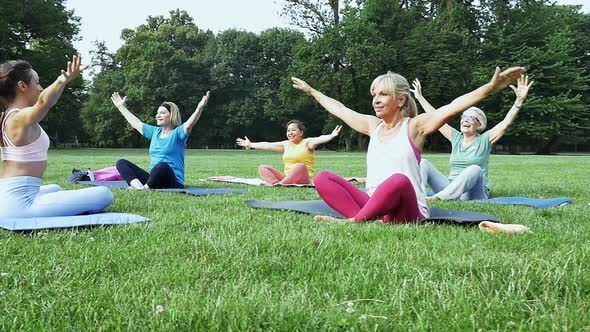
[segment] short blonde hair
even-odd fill
[[[169,111],[171,115],[170,120],[171,118],[171,125],[175,128],[181,125],[182,123],[181,117],[178,106],[174,103],[165,101],[160,106],[165,108]]]
[[[371,94],[379,85],[383,92],[393,97],[406,95],[406,100],[401,109],[402,116],[407,117],[415,117],[417,114],[417,107],[415,102],[410,93],[410,87],[408,81],[401,75],[388,71],[388,72],[375,78],[371,85],[370,90]]]

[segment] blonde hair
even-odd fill
[[[370,92],[373,93],[374,89],[379,86],[384,93],[393,97],[406,96],[405,104],[401,108],[401,113],[403,117],[415,117],[417,114],[417,107],[415,102],[410,93],[410,86],[407,80],[401,75],[388,71],[388,72],[375,78],[370,87]]]
[[[182,123],[180,112],[178,107],[175,103],[166,101],[161,104],[161,108],[162,107],[166,108],[169,111],[171,115],[170,119],[171,121],[171,125],[175,128],[181,125]]]

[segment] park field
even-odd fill
[[[311,216],[297,213],[253,209],[243,203],[247,199],[270,200],[319,199],[315,190],[303,188],[264,188],[201,181],[212,175],[256,176],[256,167],[263,162],[281,168],[281,154],[258,151],[218,150],[188,150],[186,157],[186,182],[187,186],[245,188],[248,193],[201,197],[149,191],[116,190],[110,211],[142,214],[153,221],[134,225],[20,233],[0,231],[0,331],[81,331],[158,330],[217,331],[381,330],[504,331],[585,331],[590,329],[590,156],[492,155],[490,166],[492,196],[571,197],[574,203],[563,207],[539,210],[528,207],[452,202],[433,202],[433,206],[490,213],[507,223],[526,224],[534,233],[521,235],[487,234],[474,227],[440,224],[395,225],[315,222]],[[113,165],[116,159],[125,158],[147,167],[148,150],[78,149],[50,151],[50,160],[44,183],[56,183],[67,189],[81,188],[65,182],[73,168],[101,168]],[[316,170],[328,169],[344,176],[365,176],[365,153],[317,151]],[[448,154],[428,154],[424,155],[444,172],[448,172]]]

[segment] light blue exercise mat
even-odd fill
[[[246,192],[248,190],[242,189],[214,188],[184,187],[186,188],[172,189],[154,189],[155,191],[168,192],[175,192],[188,194],[196,196],[237,193],[241,194]],[[79,181],[75,183],[85,185],[98,186],[102,186],[107,187],[111,189],[127,189],[129,185],[124,181]]]
[[[331,216],[337,218],[345,218],[341,214],[336,211],[326,204],[323,200],[303,201],[266,201],[246,200],[245,203],[255,208],[260,208],[282,210],[298,212],[314,215],[322,215]],[[501,222],[495,216],[477,212],[468,211],[450,210],[438,208],[430,208],[430,217],[423,221],[452,222],[467,225],[476,225],[483,221]]]
[[[563,206],[568,204],[572,202],[571,198],[565,197],[551,198],[543,199],[539,199],[531,198],[520,196],[516,196],[512,197],[494,197],[487,199],[466,201],[466,202],[481,203],[499,204],[510,205],[524,205],[540,209]],[[431,192],[427,192],[427,196],[431,196],[435,194]]]
[[[28,231],[46,229],[55,229],[79,227],[105,225],[114,225],[131,224],[150,221],[150,219],[139,215],[120,213],[99,213],[96,214],[72,216],[52,217],[26,218],[8,218],[0,219],[0,228],[13,231]]]
[[[495,197],[483,200],[475,200],[470,202],[479,203],[506,204],[511,205],[524,205],[529,206],[540,209],[563,206],[568,204],[572,202],[571,198],[564,197],[544,199],[537,199],[525,197],[520,197]]]

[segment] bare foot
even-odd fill
[[[437,196],[433,195],[434,196],[428,196],[427,195],[426,200],[433,201],[439,200],[441,199]]]
[[[510,234],[527,233],[532,233],[527,226],[518,224],[505,224],[497,223],[489,221],[483,221],[478,224],[480,230],[490,233],[506,233]]]
[[[347,219],[343,219],[337,218],[330,216],[320,215],[316,215],[313,217],[315,221],[320,221],[339,222],[354,222],[354,220],[353,218]]]

